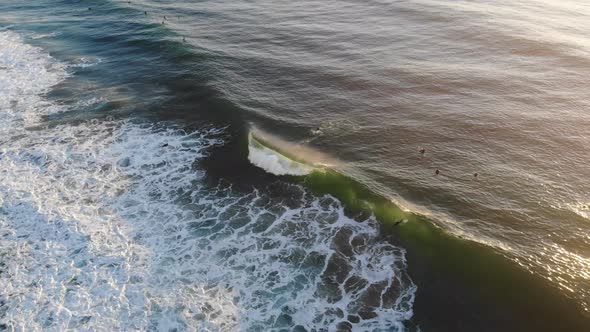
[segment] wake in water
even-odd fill
[[[2,122],[0,144],[0,301],[0,325],[10,329],[78,329],[125,330],[136,329],[221,331],[234,330],[249,331],[291,329],[302,331],[321,330],[404,330],[403,322],[411,317],[416,288],[406,274],[404,251],[379,240],[377,222],[372,218],[360,222],[347,217],[338,201],[329,197],[315,197],[298,186],[281,183],[249,192],[238,192],[223,184],[212,188],[202,179],[207,175],[199,165],[209,148],[223,143],[223,130],[214,129],[186,132],[173,125],[153,125],[122,121],[91,122],[42,128],[39,115],[60,112],[61,108],[39,97],[67,77],[66,68],[37,48],[25,45],[17,34],[1,31],[0,36],[0,64],[7,75],[2,75],[0,110]]]

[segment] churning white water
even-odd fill
[[[266,172],[277,175],[292,175],[299,176],[308,174],[313,171],[313,167],[291,159],[265,146],[259,142],[249,134],[249,152],[248,157],[251,163],[265,170]]]
[[[133,329],[219,331],[242,330],[246,331],[323,328],[331,330],[354,327],[363,330],[403,330],[403,321],[411,317],[416,287],[406,275],[404,251],[378,240],[375,220],[356,221],[345,216],[340,204],[331,197],[315,197],[296,185],[276,184],[291,192],[292,201],[278,201],[262,189],[239,192],[224,184],[212,187],[203,181],[206,174],[199,164],[210,148],[223,143],[223,130],[209,128],[189,133],[174,125],[111,120],[43,126],[42,115],[63,111],[62,107],[43,99],[43,93],[67,78],[67,68],[38,48],[27,45],[16,33],[0,30],[0,253],[0,325],[19,330],[53,329],[128,330]]]

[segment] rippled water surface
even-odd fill
[[[588,167],[590,115],[590,6],[581,1],[269,1],[39,1],[31,4],[8,0],[0,3],[0,288],[0,327],[10,329],[92,329],[337,331],[470,330],[550,330],[563,318],[566,330],[579,330],[590,322],[590,172]]]

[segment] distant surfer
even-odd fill
[[[435,176],[438,176],[440,174],[440,170],[437,168],[435,171]]]
[[[321,132],[321,128],[319,127],[314,128],[316,129],[312,129],[312,131],[311,131],[313,135],[319,135],[323,132]]]
[[[183,38],[183,42],[186,42],[186,38],[184,36]]]
[[[426,149],[424,148],[420,148],[420,150],[419,151],[422,156],[424,156],[426,151]]]
[[[147,16],[147,11],[144,11],[144,15]]]
[[[477,172],[475,174],[474,172],[474,176],[473,174],[475,180],[477,180],[479,175]]]

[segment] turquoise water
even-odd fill
[[[7,329],[78,329],[225,330],[496,331],[583,330],[588,323],[590,256],[588,141],[588,9],[585,4],[531,0],[519,3],[426,1],[406,2],[334,2],[42,1],[31,4],[5,0],[0,6],[0,284],[0,325]],[[248,141],[252,131],[269,150]]]

